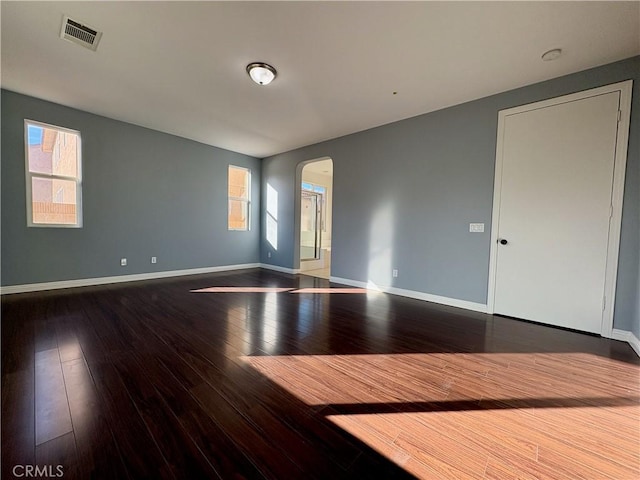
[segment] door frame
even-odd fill
[[[612,199],[612,212],[609,227],[609,239],[607,248],[601,336],[612,338],[615,297],[622,217],[622,213],[629,133],[632,89],[633,80],[620,82],[546,100],[502,110],[498,114],[498,120],[491,235],[488,292],[487,303],[487,313],[494,314],[497,266],[497,249],[502,181],[503,155],[503,148],[505,128],[505,121],[508,116],[619,91],[620,95],[619,115],[614,164]]]

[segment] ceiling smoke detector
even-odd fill
[[[560,57],[562,53],[562,49],[558,48],[555,48],[544,53],[541,57],[543,61],[551,61],[555,60]]]
[[[63,19],[60,35],[61,38],[82,46],[90,50],[95,51],[102,36],[102,32],[100,32],[91,27],[74,20],[65,15]]]

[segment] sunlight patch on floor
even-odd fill
[[[200,289],[195,290],[191,290],[191,293],[280,293],[290,291],[295,289],[291,288],[271,287],[241,287],[223,286],[218,287],[211,287]]]
[[[283,293],[287,292],[295,294],[377,294],[377,292],[361,288],[341,288],[337,287],[317,288],[312,287],[299,289],[291,287],[260,287],[238,286],[214,286],[205,288],[190,290],[191,293]]]
[[[478,478],[478,472],[487,472],[488,478],[640,478],[640,379],[637,366],[589,354],[569,353],[430,353],[337,355],[243,356],[242,360],[314,409],[316,413],[346,431],[418,478]]]
[[[314,293],[337,294],[364,294],[368,293],[368,289],[358,288],[301,288],[303,289],[294,290],[289,293],[301,294],[305,293]]]
[[[640,381],[637,367],[629,365],[622,377],[619,363],[597,356],[577,353],[537,354],[500,353],[457,354],[451,353],[410,353],[405,354],[319,355],[243,356],[242,360],[295,395],[304,396],[307,403],[313,405],[427,402],[479,402],[489,409],[488,402],[506,402],[506,408],[510,403],[515,408],[545,408],[562,407],[563,400],[582,400],[586,406],[599,403],[615,406],[614,399],[619,399],[620,406],[626,406],[640,395]],[[588,382],[584,372],[595,370],[605,374],[615,366],[617,375],[606,385]],[[565,369],[563,375],[558,375],[559,368],[568,361],[576,365],[575,371]],[[564,407],[580,407],[580,403],[566,401]],[[504,404],[493,408],[505,408]]]

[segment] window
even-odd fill
[[[251,173],[249,169],[230,165],[228,172],[228,230],[250,230],[250,181]]]
[[[307,182],[302,182],[301,186],[303,193],[303,197],[305,191],[309,192],[313,192],[319,195],[318,202],[320,206],[321,211],[320,222],[320,230],[326,232],[326,224],[325,220],[326,216],[326,204],[325,197],[327,193],[327,189],[326,187]]]
[[[27,224],[31,227],[82,227],[81,198],[81,145],[80,132],[32,121],[25,119],[26,162]]]

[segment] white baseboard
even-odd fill
[[[284,267],[268,264],[263,263],[258,265],[262,268],[263,268],[283,273],[296,274],[300,273],[300,269],[293,269],[286,267]]]
[[[386,286],[380,286],[376,285],[371,282],[363,282],[337,277],[331,276],[329,281],[333,282],[373,290],[426,301],[483,313],[487,313],[487,306],[483,304],[472,302],[415,291]]]
[[[617,340],[624,341],[628,342],[630,346],[631,346],[638,356],[640,356],[640,340],[630,331],[621,330],[617,329],[612,330],[611,338]]]
[[[251,263],[249,264],[241,264],[199,268],[169,271],[152,272],[148,273],[91,278],[62,281],[17,285],[4,286],[0,287],[0,295],[60,289],[128,282],[172,277],[228,271],[252,268],[258,268],[262,265],[258,263]]]

